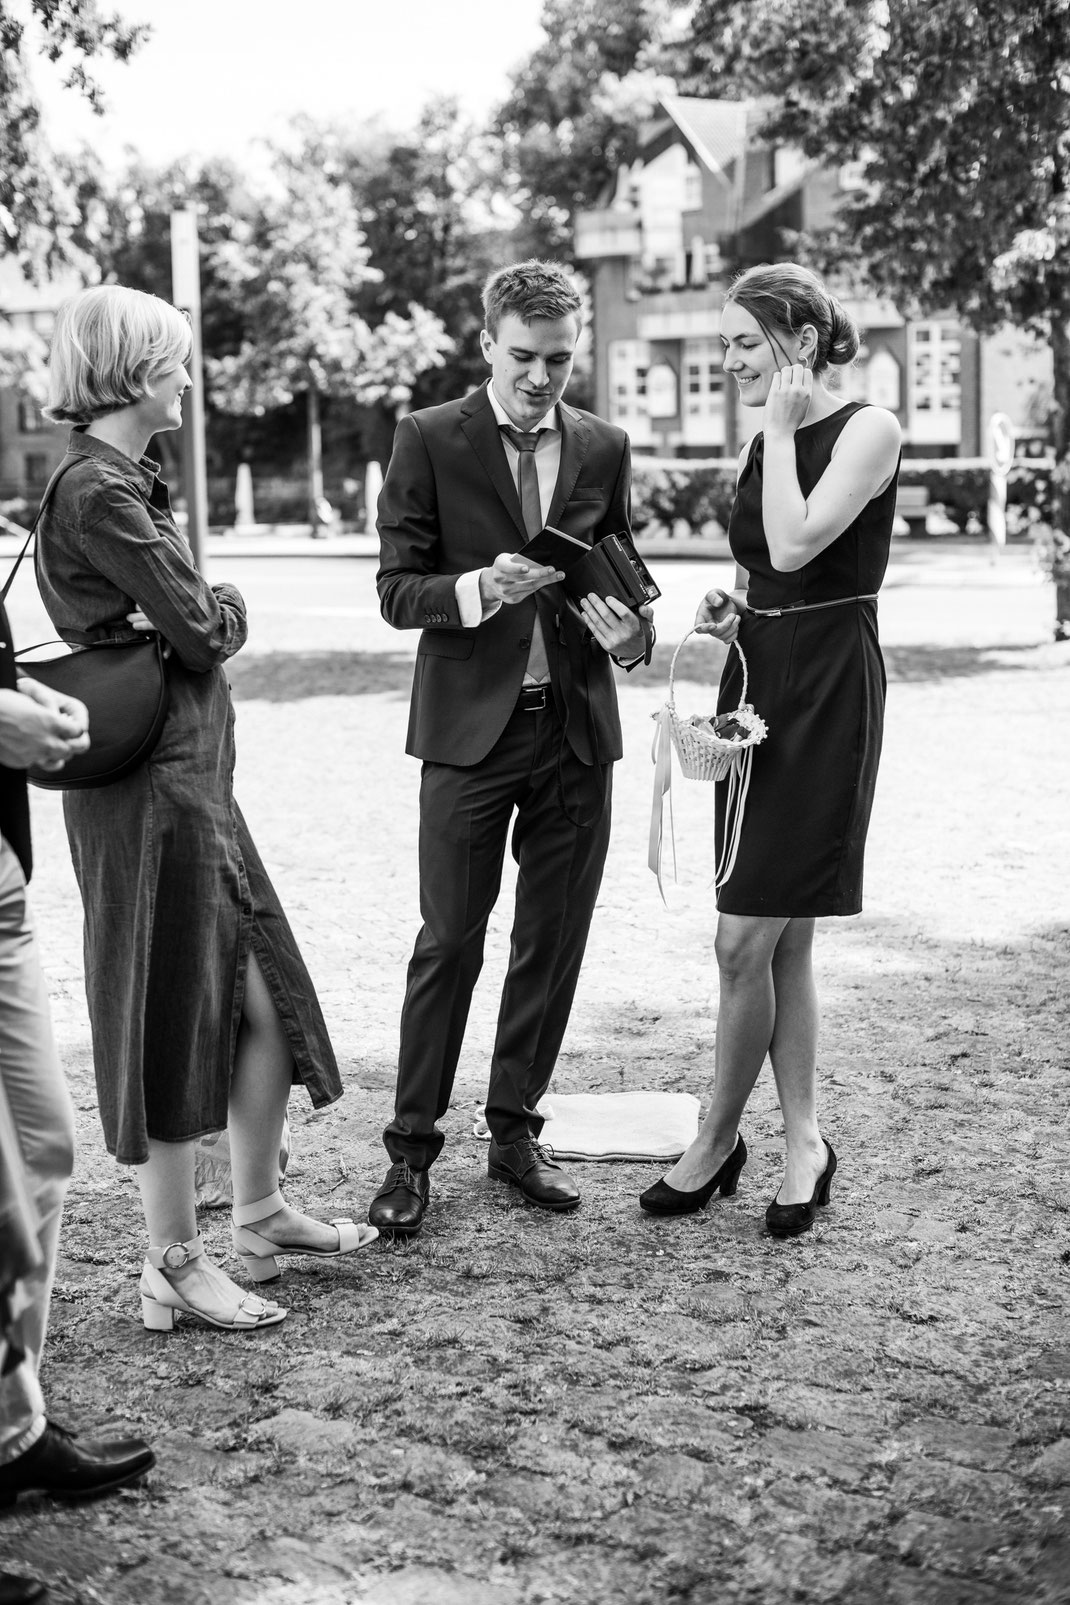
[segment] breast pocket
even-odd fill
[[[591,541],[595,529],[605,515],[608,500],[600,489],[588,487],[574,492],[562,513],[559,521],[561,529],[568,535]]]
[[[418,656],[433,657],[456,660],[465,660],[471,657],[475,643],[475,632],[466,630],[438,630],[423,632],[418,645]]]

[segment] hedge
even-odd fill
[[[638,531],[654,523],[672,528],[678,520],[697,530],[712,521],[725,530],[734,497],[737,463],[734,459],[659,459],[637,455],[633,457],[633,525]],[[943,507],[949,519],[965,530],[972,514],[984,524],[988,499],[990,471],[987,458],[937,459],[904,458],[899,481],[902,486],[924,486],[928,491],[930,505]],[[1051,462],[1047,459],[1022,459],[1012,467],[1008,480],[1008,506],[1026,509],[1035,506],[1043,517],[1050,507]]]

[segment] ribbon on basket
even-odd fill
[[[683,778],[710,781],[728,780],[724,836],[713,882],[717,891],[732,873],[738,852],[746,798],[750,781],[753,747],[766,738],[768,727],[747,701],[748,673],[745,656],[737,641],[732,643],[742,665],[743,683],[740,706],[731,714],[710,717],[697,715],[682,719],[675,706],[674,679],[676,660],[684,644],[695,631],[690,630],[679,643],[670,664],[668,700],[654,716],[656,728],[651,751],[655,769],[648,855],[649,868],[657,876],[659,891],[664,902],[663,868],[665,800],[668,796],[669,833],[673,862],[673,879],[677,879],[671,792],[672,753],[675,748]]]

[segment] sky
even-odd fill
[[[346,0],[106,0],[101,9],[130,21],[152,23],[153,35],[126,64],[97,61],[91,69],[105,91],[109,109],[103,120],[91,114],[76,91],[62,88],[58,75],[43,58],[35,64],[34,75],[52,143],[64,149],[88,140],[108,165],[119,166],[129,146],[151,163],[162,163],[187,153],[253,158],[259,140],[282,137],[289,119],[300,113],[326,120],[380,116],[391,129],[412,127],[426,101],[435,93],[456,95],[474,117],[485,115],[507,92],[509,73],[544,39],[539,23],[543,0]]]

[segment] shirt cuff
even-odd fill
[[[466,628],[475,628],[498,611],[502,604],[497,601],[484,606],[479,589],[480,576],[484,570],[480,569],[459,575],[455,583],[455,592],[462,626]]]

